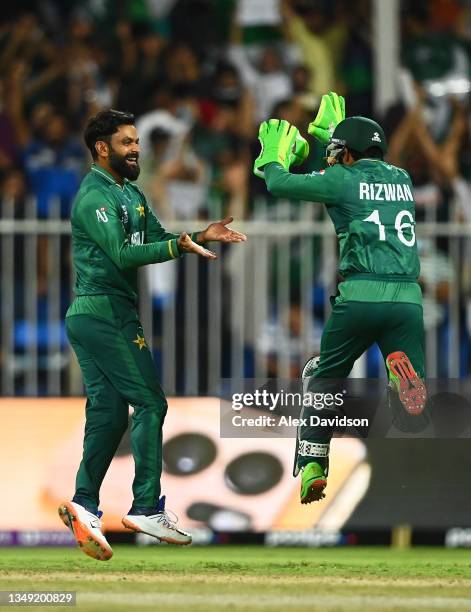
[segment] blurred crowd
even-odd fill
[[[311,206],[308,213],[297,203],[278,203],[266,194],[264,183],[251,174],[252,161],[258,152],[258,122],[269,117],[285,118],[305,132],[317,110],[321,95],[332,89],[345,96],[347,113],[372,116],[383,123],[390,143],[389,161],[407,168],[414,182],[418,220],[430,221],[471,222],[471,140],[470,136],[471,4],[466,0],[401,0],[401,69],[396,76],[397,102],[379,115],[373,107],[373,69],[372,2],[357,0],[354,5],[346,0],[73,0],[24,0],[2,10],[0,21],[0,218],[68,218],[73,197],[90,161],[80,135],[87,118],[103,108],[113,107],[135,113],[141,141],[141,184],[158,216],[164,221],[214,218],[215,214],[232,214],[236,219],[322,217],[322,209]],[[447,237],[437,241],[421,240],[422,283],[429,305],[426,324],[438,328],[449,319],[448,303],[452,286],[460,289],[459,317],[471,328],[469,252],[469,239],[459,242],[459,263],[452,258]],[[300,294],[294,290],[286,312],[273,311],[273,317],[258,334],[258,346],[270,363],[284,333],[287,350],[299,353],[299,321]],[[312,337],[318,339],[322,321],[316,318],[315,303],[324,304],[322,271],[329,263],[315,256]],[[298,172],[305,172],[322,166],[324,152],[313,143],[310,156]],[[42,248],[38,249],[39,290],[47,285],[47,266]],[[299,253],[292,249],[290,261],[294,276],[299,275]],[[272,330],[279,325],[284,329],[275,335]]]
[[[19,200],[28,191],[37,197],[39,218],[50,215],[50,199],[59,198],[62,217],[67,217],[76,188],[89,163],[80,135],[87,118],[102,108],[113,107],[134,112],[142,143],[142,172],[140,180],[162,219],[210,217],[212,199],[222,200],[224,209],[238,218],[250,216],[253,193],[264,189],[250,175],[259,121],[272,116],[285,117],[304,130],[319,104],[319,96],[332,89],[348,94],[349,114],[372,112],[370,2],[361,0],[353,13],[345,0],[150,0],[61,2],[40,0],[15,6],[10,20],[7,12],[0,27],[0,172],[2,196]]]

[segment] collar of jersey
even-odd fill
[[[375,158],[362,158],[354,162],[354,164],[367,161],[368,162],[379,162],[384,163],[384,160],[379,159]]]
[[[91,171],[92,171],[101,176],[106,180],[112,184],[118,185],[117,186],[121,189],[125,188],[123,187],[130,181],[126,178],[124,178],[124,184],[120,185],[110,173],[104,169],[100,167],[95,164],[91,164]]]

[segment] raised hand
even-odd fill
[[[345,119],[345,99],[334,92],[330,92],[322,96],[321,104],[315,119],[309,124],[308,133],[313,136],[323,145],[327,145],[337,125]]]
[[[309,146],[307,142],[301,135],[297,127],[284,120],[274,119],[270,119],[261,123],[258,136],[261,146],[261,152],[254,162],[253,171],[256,176],[264,179],[264,174],[263,167],[267,164],[273,162],[280,163],[285,169],[289,171],[291,165],[300,165],[309,154]]]

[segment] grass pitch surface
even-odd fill
[[[200,612],[211,610],[300,610],[373,611],[424,610],[471,611],[471,551],[426,548],[398,551],[382,548],[346,548],[325,549],[242,547],[185,547],[157,546],[148,547],[114,546],[114,558],[107,562],[99,562],[87,557],[77,549],[0,549],[0,590],[71,590],[77,592],[77,609],[87,611],[115,611],[146,610]],[[70,610],[74,608],[51,607],[50,610]]]

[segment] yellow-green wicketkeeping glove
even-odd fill
[[[298,129],[285,120],[271,119],[261,123],[258,137],[261,144],[261,151],[254,163],[253,171],[256,176],[264,178],[263,167],[267,164],[273,162],[278,162],[287,170],[293,165],[299,165],[305,160],[309,153],[309,146],[307,142],[300,134]]]
[[[309,125],[308,129],[308,133],[315,137],[323,145],[327,145],[337,125],[345,119],[345,99],[334,92],[327,94],[323,94],[320,107],[316,117]]]

